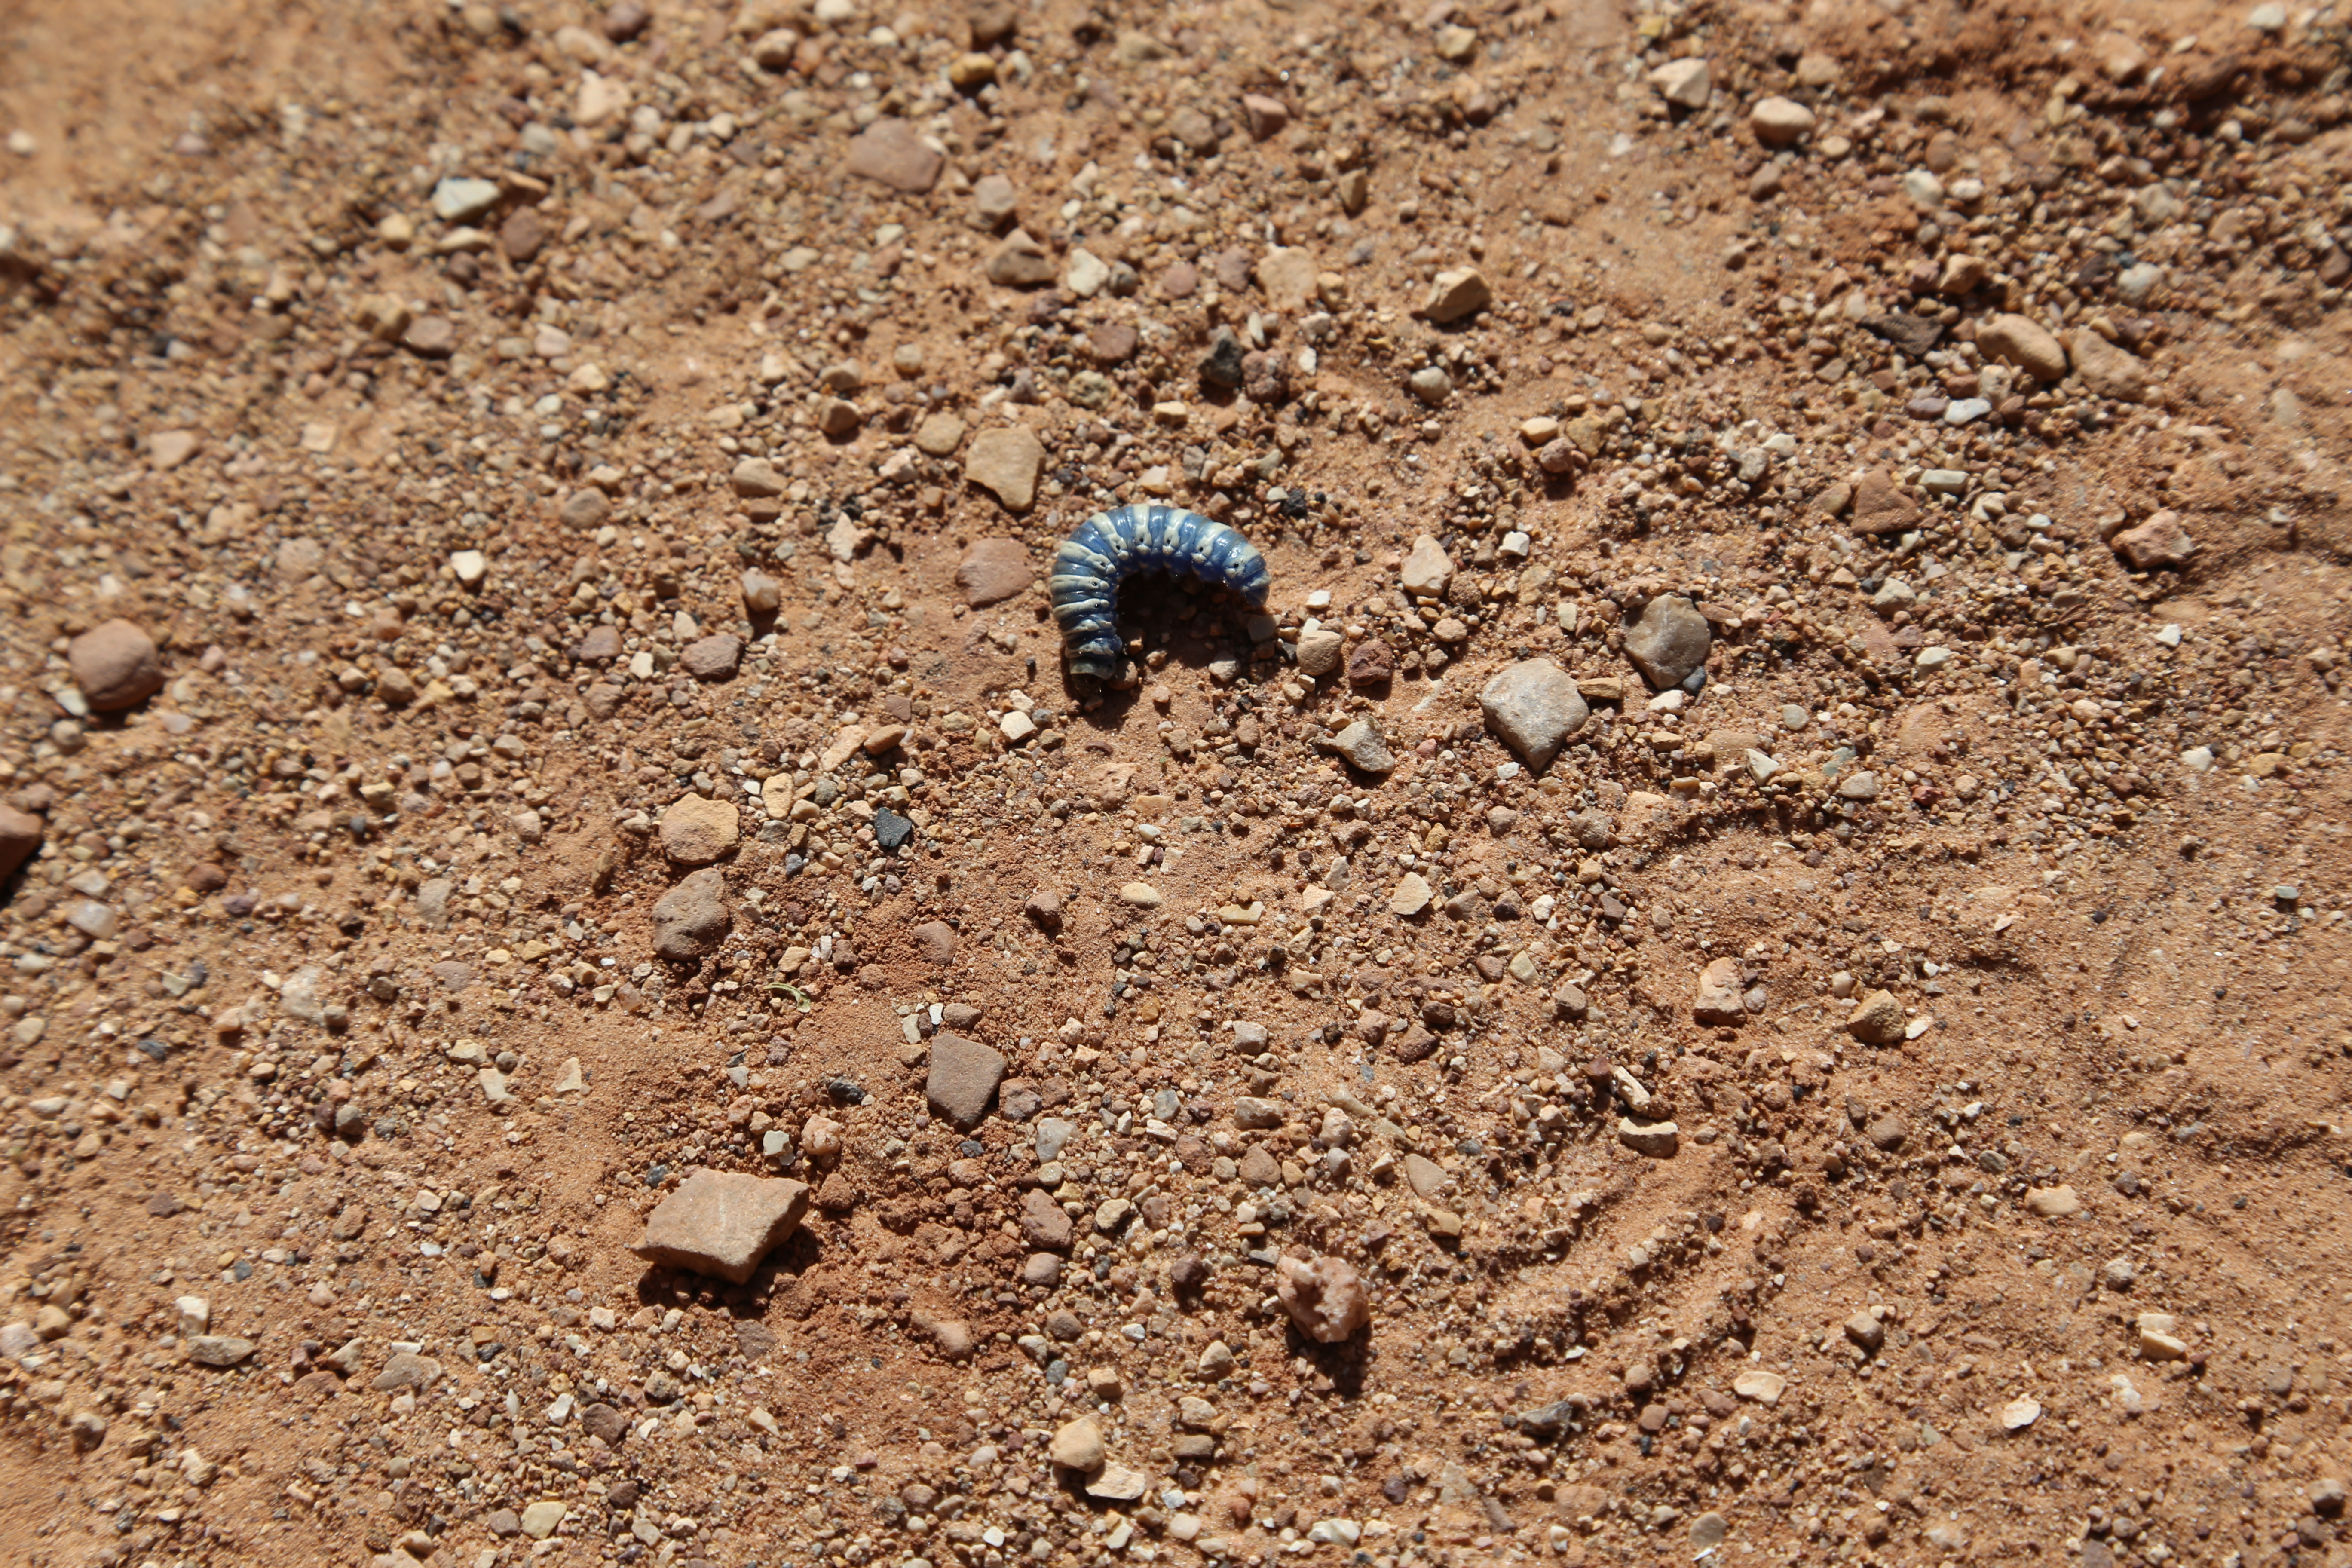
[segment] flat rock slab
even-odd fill
[[[1616,1131],[1619,1142],[1634,1152],[1652,1158],[1664,1159],[1673,1158],[1678,1151],[1679,1126],[1672,1121],[1641,1124],[1628,1118],[1620,1118]]]
[[[986,429],[972,437],[968,449],[965,474],[968,481],[992,493],[1010,512],[1026,512],[1034,502],[1036,480],[1044,461],[1044,449],[1036,436],[1022,426]]]
[[[1035,579],[1026,549],[1017,541],[1003,538],[987,538],[974,542],[959,563],[955,580],[968,605],[976,609],[1008,600],[1026,592]]]
[[[1143,1497],[1150,1485],[1150,1475],[1141,1469],[1121,1463],[1106,1463],[1097,1476],[1087,1482],[1085,1489],[1088,1496],[1099,1500],[1132,1502]]]
[[[926,1097],[932,1111],[961,1130],[971,1131],[984,1118],[1006,1070],[1006,1058],[992,1047],[951,1032],[943,1031],[932,1037]]]
[[[808,1208],[811,1194],[805,1183],[698,1168],[655,1210],[633,1252],[648,1262],[718,1277],[740,1284],[747,1282],[763,1257],[792,1236]]]
[[[906,194],[922,194],[931,189],[943,171],[944,155],[926,142],[908,121],[895,117],[877,121],[851,141],[846,164],[849,174],[874,180]]]
[[[411,1352],[403,1352],[394,1354],[373,1381],[372,1386],[377,1392],[427,1388],[439,1380],[443,1370],[439,1361]]]
[[[2074,1190],[2068,1184],[2054,1187],[2029,1189],[2025,1200],[2028,1207],[2040,1216],[2053,1218],[2070,1217],[2082,1213],[2082,1205]]]
[[[680,655],[680,666],[694,679],[707,682],[724,681],[733,679],[740,664],[744,646],[741,637],[723,633],[703,637],[688,645]]]

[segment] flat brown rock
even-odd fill
[[[1917,505],[1885,469],[1874,468],[1865,471],[1853,488],[1851,505],[1852,523],[1861,532],[1876,535],[1903,531],[1916,526],[1920,512]]]
[[[992,1047],[944,1030],[931,1038],[927,1098],[932,1111],[959,1129],[968,1131],[977,1126],[985,1115],[1006,1070],[1006,1058]]]
[[[741,637],[730,634],[716,634],[696,640],[682,650],[679,661],[681,668],[696,679],[708,682],[726,681],[735,677],[744,647]]]
[[[851,141],[845,165],[849,174],[873,180],[906,194],[928,193],[937,182],[944,166],[944,156],[923,140],[912,124],[903,119],[887,118],[876,121]]]
[[[656,1208],[633,1252],[648,1262],[722,1278],[739,1284],[748,1281],[764,1256],[793,1235],[810,1205],[808,1185],[793,1180],[697,1169]]]
[[[978,608],[1009,600],[1027,591],[1035,579],[1026,549],[1018,541],[1003,538],[987,538],[973,542],[958,564],[956,581],[969,607]]]

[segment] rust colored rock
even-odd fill
[[[1852,489],[1851,510],[1853,525],[1861,532],[1876,535],[1903,531],[1916,526],[1920,512],[1917,505],[1885,469],[1874,468],[1866,471]]]
[[[1353,687],[1371,687],[1385,684],[1393,679],[1396,668],[1394,657],[1384,642],[1375,638],[1365,638],[1348,650],[1345,665],[1347,680]]]

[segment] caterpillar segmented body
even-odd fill
[[[1064,636],[1071,671],[1105,679],[1116,679],[1127,662],[1116,624],[1116,599],[1119,584],[1128,574],[1160,571],[1188,575],[1235,593],[1255,608],[1265,605],[1271,576],[1262,553],[1233,528],[1177,507],[1123,506],[1090,517],[1056,550],[1049,583],[1051,605]]]

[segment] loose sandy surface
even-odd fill
[[[648,1563],[790,1568],[1322,1563],[2337,1563],[2352,1409],[2346,805],[2347,29],[2306,6],[1348,5],[593,5],[26,0],[0,52],[0,1560],[49,1565]],[[1045,595],[1052,547],[1095,510],[1162,500],[1241,530],[1273,569],[1262,615],[1209,584],[1129,580],[1130,680],[1068,679]]]

